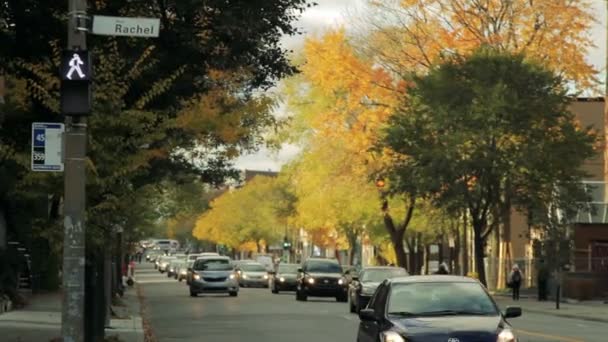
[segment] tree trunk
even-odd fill
[[[391,239],[395,253],[397,261],[397,266],[407,269],[407,260],[405,251],[404,246],[404,237],[405,229],[398,229],[391,234]]]
[[[484,256],[485,255],[484,246],[482,235],[483,227],[481,224],[475,224],[474,229],[474,243],[475,253],[476,269],[478,276],[479,280],[483,285],[487,287],[487,282],[485,269]]]
[[[3,204],[0,202],[0,250],[2,250],[6,249],[7,245],[7,233],[8,229],[6,220],[5,215]]]
[[[461,256],[462,254],[462,260],[461,264],[462,268],[462,273],[466,276],[469,272],[469,255],[468,246],[469,242],[468,235],[469,228],[468,221],[468,216],[466,211],[464,211],[462,217],[463,226],[462,233],[462,251]]]

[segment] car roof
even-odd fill
[[[215,259],[230,260],[230,258],[226,256],[214,255],[204,255],[206,256],[201,256],[197,258],[197,262],[199,260],[207,260],[211,259],[211,260]]]
[[[361,270],[363,271],[368,270],[388,270],[399,269],[404,270],[404,268],[396,266],[371,266],[367,267],[365,267]]]
[[[338,263],[340,262],[336,259],[332,258],[308,258],[306,261],[306,262],[311,261],[331,262],[335,262]]]
[[[425,283],[435,283],[439,282],[450,283],[479,283],[476,279],[468,277],[451,275],[417,275],[413,276],[403,277],[398,277],[390,279],[390,283],[394,284]]]

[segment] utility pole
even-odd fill
[[[65,165],[64,176],[64,232],[63,273],[62,337],[64,342],[84,342],[85,332],[85,192],[86,127],[86,117],[62,110],[65,116],[65,131],[64,136],[65,148],[64,161]],[[76,51],[86,51],[86,31],[82,23],[86,21],[87,0],[69,0],[67,50]],[[62,89],[62,101],[69,103],[75,100],[67,96],[64,89]]]

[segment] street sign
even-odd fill
[[[43,172],[63,172],[64,168],[63,157],[63,142],[64,124],[60,123],[32,123],[32,154],[31,159],[32,171]]]
[[[93,22],[92,33],[99,35],[121,36],[140,37],[158,37],[160,28],[160,19],[156,18],[137,18],[121,17],[101,16],[93,16]]]

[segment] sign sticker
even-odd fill
[[[32,148],[31,163],[32,171],[39,172],[61,172],[64,170],[63,155],[63,142],[64,124],[60,123],[32,123]]]

